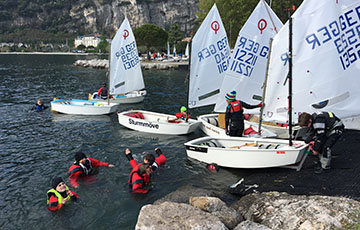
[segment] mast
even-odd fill
[[[189,54],[188,67],[187,82],[187,101],[186,106],[188,110],[190,110],[189,105],[189,98],[190,82],[190,70],[191,62],[191,58],[192,54],[191,56],[192,39],[193,36],[191,36],[191,39],[189,45]],[[188,115],[189,113],[191,111],[188,111]]]
[[[267,82],[269,70],[270,59],[272,47],[273,38],[270,38],[269,47],[268,58],[267,60],[266,73],[263,85],[262,99],[261,101],[263,106],[260,108],[259,125],[258,129],[258,133],[261,134],[261,127],[263,115],[264,105],[264,103],[266,91]]]
[[[111,56],[111,45],[112,41],[110,41],[109,55],[108,60],[109,58],[109,66],[107,74],[108,76],[108,86],[107,101],[109,106],[110,102],[110,100],[109,102],[110,96],[110,89],[109,91],[110,83],[110,74],[111,68],[110,70]]]
[[[289,71],[288,76],[289,86],[288,105],[288,112],[289,120],[288,118],[289,134],[289,145],[292,146],[292,18],[290,15],[290,10],[289,13],[289,55]]]

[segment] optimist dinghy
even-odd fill
[[[176,118],[176,116],[172,115],[165,114],[147,111],[139,110],[130,110],[132,111],[119,112],[118,117],[119,123],[127,128],[142,132],[153,133],[157,134],[178,135],[188,134],[195,131],[201,122],[197,120],[192,119],[188,119],[188,121],[170,122],[169,120]]]
[[[238,168],[263,168],[287,166],[299,163],[303,160],[305,160],[305,153],[308,147],[309,146],[302,141],[292,141],[293,145],[289,146],[288,140],[283,140],[266,138],[224,137],[220,137],[216,138],[212,137],[203,137],[184,143],[188,157],[210,164],[213,163],[223,167]]]
[[[137,103],[143,101],[146,95],[146,92],[139,58],[135,38],[128,20],[125,16],[125,18],[111,43],[110,62],[109,70],[110,68],[109,78],[110,102],[115,103],[127,104],[128,103]],[[97,92],[96,92],[89,96],[89,100],[105,101],[97,97]]]
[[[118,105],[117,103],[113,103],[101,102],[84,100],[74,99],[56,99],[58,100],[51,101],[51,110],[54,111],[61,113],[67,114],[86,115],[101,115],[108,114],[112,113],[116,111]]]

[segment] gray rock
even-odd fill
[[[189,202],[189,198],[195,196],[216,196],[215,192],[210,190],[199,188],[194,187],[190,185],[186,185],[182,187],[181,187],[177,190],[173,192],[168,194],[162,198],[161,198],[153,203],[155,204],[159,204],[166,201],[174,202],[179,203],[187,203]]]
[[[244,221],[237,225],[233,230],[251,230],[249,229],[254,230],[272,230],[266,226],[250,221],[246,220],[248,221]]]
[[[184,229],[219,230],[223,230],[227,229],[225,225],[214,215],[204,212],[199,209],[187,204],[169,202],[165,202],[158,205],[146,205],[141,208],[137,223],[135,227],[136,230],[173,230]]]
[[[189,201],[190,204],[195,207],[199,208],[204,211],[212,214],[218,217],[228,228],[232,229],[243,220],[241,216],[237,211],[232,208],[229,208],[223,201],[216,197],[191,197]]]
[[[345,198],[339,197],[317,196],[296,196],[285,193],[273,192],[269,192],[265,193],[248,195],[235,202],[231,207],[238,211],[245,219],[259,223],[274,229],[287,229],[285,230],[300,229],[306,230],[315,229],[325,230],[329,229],[344,228],[344,224],[348,224],[350,225],[359,222],[359,218],[360,202]]]

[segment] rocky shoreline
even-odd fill
[[[314,173],[314,168],[318,160],[316,156],[309,155],[300,171],[283,168],[255,169],[241,170],[246,172],[246,179],[239,175],[239,182],[232,186],[214,191],[204,188],[199,188],[190,185],[182,187],[151,204],[143,206],[140,211],[135,229],[228,229],[243,230],[247,229],[264,230],[274,229],[295,230],[360,229],[360,185],[359,181],[360,171],[358,164],[360,160],[359,148],[360,138],[360,132],[355,130],[345,130],[344,134],[334,147],[332,167],[330,171],[319,175]],[[238,170],[227,169],[236,175]]]
[[[147,70],[155,69],[162,70],[168,70],[187,69],[188,67],[188,62],[186,61],[177,62],[155,61],[148,61],[150,62],[145,61],[141,61],[141,65],[142,69]],[[91,67],[89,68],[94,68],[105,69],[109,68],[109,61],[106,59],[93,59],[89,60],[77,60],[73,65],[78,66],[86,68]]]
[[[227,200],[226,195],[217,192],[191,186],[184,186],[149,205],[146,205],[141,208],[135,228],[136,230],[151,229],[167,230],[172,229],[225,229],[244,230],[248,229],[257,230],[281,229],[288,230],[293,230],[298,229],[305,230],[346,229],[359,229],[360,225],[360,202],[347,198],[316,195],[311,196],[299,195],[293,195],[283,192],[272,192],[254,193],[243,196],[232,202],[225,203],[222,199]]]

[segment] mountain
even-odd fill
[[[167,30],[172,24],[178,24],[181,31],[187,33],[195,28],[196,14],[199,10],[198,4],[199,0],[56,0],[52,1],[46,0],[0,0],[0,29],[1,35],[15,33],[22,30],[34,30],[43,31],[50,33],[74,34],[79,35],[98,33],[104,33],[108,35],[113,35],[120,25],[126,14],[133,28],[138,27],[144,24],[155,24]]]

